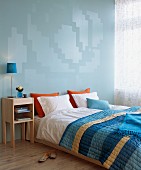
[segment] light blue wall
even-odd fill
[[[21,85],[25,88],[24,93],[37,92],[42,93],[59,92],[62,94],[66,93],[67,89],[81,90],[90,87],[92,91],[97,91],[100,98],[109,100],[112,104],[113,100],[114,80],[114,0],[0,0],[0,98],[4,96],[10,95],[10,77],[4,74],[6,71],[6,63],[12,61],[17,63],[18,74],[13,77],[13,94],[16,95],[15,87]],[[17,128],[16,136],[19,137]],[[0,131],[0,142],[2,137]],[[1,121],[1,111],[0,113],[0,123]]]

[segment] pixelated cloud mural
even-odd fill
[[[73,9],[72,14],[72,19],[69,23],[57,23],[58,25],[57,30],[51,30],[45,35],[42,31],[36,24],[35,20],[33,20],[34,14],[37,10],[35,4],[33,12],[27,15],[27,41],[31,41],[31,47],[36,57],[34,63],[38,63],[42,68],[48,67],[48,71],[53,72],[81,72],[79,73],[88,72],[93,72],[100,64],[100,46],[103,39],[103,25],[100,18],[99,18],[98,14],[90,11],[83,11],[79,9]],[[28,43],[23,43],[23,38],[24,34],[17,32],[16,26],[11,28],[12,35],[8,39],[8,51],[9,55],[14,55],[16,60],[21,65],[24,61],[25,65],[29,56],[30,57],[27,51]],[[50,24],[49,14],[46,11],[43,18],[44,25],[46,26]],[[50,66],[50,62],[53,65],[57,65],[57,67]],[[46,32],[48,32],[49,27],[46,27]],[[22,56],[22,61],[17,57]],[[35,69],[37,68],[32,68]]]

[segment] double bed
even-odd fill
[[[78,108],[73,108],[69,100],[69,95],[65,95],[53,97],[39,97],[37,98],[45,114],[45,116],[41,118],[36,115],[34,120],[35,128],[34,126],[35,133],[35,141],[55,148],[69,153],[91,162],[99,165],[107,169],[114,170],[141,170],[141,107],[137,106],[132,107],[109,105],[110,104],[106,101],[99,100],[96,92],[81,95],[79,94],[73,95]],[[27,137],[28,139],[28,132]]]
[[[82,152],[75,151],[74,149],[65,147],[65,145],[63,146],[60,145],[60,142],[65,131],[68,126],[74,122],[81,119],[81,118],[85,118],[89,116],[90,115],[95,115],[99,113],[102,113],[104,111],[94,109],[82,108],[76,108],[72,109],[66,109],[53,112],[52,113],[47,115],[43,118],[39,118],[38,116],[35,116],[35,141],[38,142],[45,144],[49,146],[54,147],[57,149],[59,149],[89,161],[97,164],[108,169],[140,169],[141,155],[141,142],[139,147],[136,147],[134,152],[135,152],[134,156],[130,155],[130,159],[123,159],[127,162],[123,166],[123,162],[119,162],[121,161],[119,159],[114,166],[114,167],[109,166],[115,161],[110,161],[110,164],[106,164],[105,161],[102,165],[102,161],[99,161],[99,153],[100,153],[99,149],[102,149],[103,144],[105,140],[99,138],[102,138],[102,134],[101,137],[99,134],[104,132],[103,130],[99,130],[95,135],[93,135],[94,140],[92,141],[96,143],[94,146],[99,148],[96,149],[94,154],[94,151],[89,151],[89,154],[87,151],[87,154],[83,154],[83,150],[82,148]],[[113,110],[123,110],[128,109],[128,107],[118,106],[111,106],[112,111]],[[110,158],[115,160],[118,155],[117,154],[118,150],[117,152],[113,153],[113,156]],[[124,142],[123,140],[121,143],[127,142],[130,139],[127,137]],[[124,154],[121,154],[121,158],[128,155],[123,155],[126,153],[122,153]],[[113,147],[110,145],[105,149],[111,149],[108,147]],[[112,136],[112,137],[114,141],[117,138]],[[117,148],[121,150],[122,148],[115,147],[117,150]],[[97,146],[98,142],[100,144]],[[106,160],[109,161],[108,158]],[[128,151],[128,148],[124,148],[127,149]],[[112,126],[109,127],[112,128]],[[122,116],[117,116],[120,117]],[[116,143],[117,144],[120,142]],[[91,149],[93,148],[88,148]],[[90,155],[93,154],[92,156]]]

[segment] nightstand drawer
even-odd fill
[[[34,99],[32,98],[14,98],[13,103],[15,105],[25,105],[25,103],[28,104],[30,104],[34,102]]]

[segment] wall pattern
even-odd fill
[[[114,79],[114,6],[114,0],[106,0],[106,4],[104,0],[58,0],[32,0],[26,0],[22,1],[16,0],[7,0],[3,1],[0,1],[0,54],[0,98],[10,94],[10,78],[5,74],[6,70],[6,63],[12,61],[16,62],[18,73],[13,78],[13,94],[16,95],[15,87],[18,85],[24,85],[24,93],[36,92],[43,93],[55,92],[58,91],[62,94],[66,93],[67,89],[81,90],[90,87],[92,91],[97,91],[100,97],[100,98],[110,100],[108,101],[113,102]],[[16,137],[19,138],[20,133],[18,128],[16,128]],[[0,123],[1,121],[1,110],[0,112]],[[1,130],[0,132],[0,142],[1,140]]]

